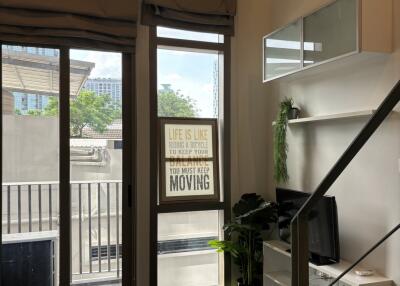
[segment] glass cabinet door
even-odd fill
[[[307,66],[328,60],[357,50],[357,0],[338,0],[332,4],[304,18],[303,28],[304,30],[304,66]]]
[[[276,77],[293,72],[302,68],[301,55],[301,20],[299,20],[286,27],[264,38],[263,49],[264,47],[264,80],[269,80]]]

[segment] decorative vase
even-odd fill
[[[299,118],[300,113],[300,109],[296,107],[292,107],[289,111],[288,115],[288,119],[291,120],[291,119],[295,119]]]

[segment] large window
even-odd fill
[[[201,51],[188,49],[184,50],[180,49],[178,50],[171,47],[159,47],[157,50],[157,58],[158,68],[157,72],[158,86],[158,113],[159,117],[175,117],[212,118],[218,118],[219,113],[220,81],[220,61],[223,60],[217,51]]]
[[[171,202],[166,205],[159,203],[157,182],[152,181],[152,219],[151,228],[152,246],[152,271],[157,271],[151,275],[151,285],[166,286],[209,286],[224,285],[226,264],[224,260],[224,255],[218,253],[208,245],[208,240],[223,239],[222,226],[226,220],[229,213],[229,202],[226,197],[229,191],[223,183],[224,173],[227,167],[223,161],[225,139],[226,131],[223,127],[226,122],[224,115],[224,95],[226,95],[225,83],[226,79],[224,72],[226,63],[225,54],[229,49],[229,41],[219,34],[202,33],[158,27],[153,33],[152,40],[154,44],[152,52],[153,62],[157,64],[152,67],[152,97],[153,122],[158,122],[160,118],[199,119],[216,119],[218,123],[219,148],[221,156],[218,158],[220,167],[220,201],[212,203],[202,202],[185,203]],[[153,147],[157,148],[159,134],[152,134]],[[153,163],[152,172],[152,178],[160,172]]]

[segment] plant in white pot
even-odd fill
[[[288,181],[289,177],[287,167],[287,157],[288,147],[286,138],[287,132],[288,120],[298,118],[300,112],[299,108],[295,107],[292,98],[285,98],[280,104],[280,108],[278,114],[274,127],[274,177],[277,183],[284,183]]]

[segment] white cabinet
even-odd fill
[[[264,63],[264,76],[268,79],[291,73],[299,70],[302,68],[301,59],[302,58],[301,51],[301,40],[302,22],[299,20],[283,28],[267,37],[264,40],[264,54],[265,58]]]
[[[279,29],[263,38],[263,78],[264,82],[268,81],[341,58],[363,52],[391,52],[393,48],[392,37],[392,0],[337,0],[319,9],[308,15],[302,17],[284,27]]]
[[[289,245],[280,241],[268,241],[263,243],[263,253],[264,257],[263,264],[263,286],[273,286],[277,285],[282,286],[291,286],[291,256],[288,251]],[[328,285],[351,265],[351,263],[342,260],[340,263],[323,266],[318,266],[311,263],[309,265],[310,286],[321,286]],[[377,274],[370,276],[358,276],[353,270],[346,275],[335,285],[338,286],[392,286],[393,281],[387,278]]]

